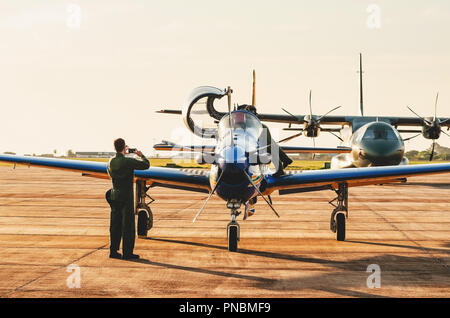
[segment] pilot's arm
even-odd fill
[[[128,159],[132,169],[137,170],[145,170],[149,168],[150,167],[150,163],[148,159],[139,151],[135,153],[140,157],[140,159],[130,158],[126,158]]]

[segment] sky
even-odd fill
[[[20,154],[65,153],[70,149],[74,151],[113,151],[113,139],[123,136],[129,145],[151,155],[153,144],[163,140],[192,139],[180,116],[157,114],[156,110],[164,108],[179,109],[192,89],[204,85],[233,88],[233,103],[251,103],[252,69],[256,70],[256,99],[258,112],[281,113],[284,108],[295,114],[307,114],[309,89],[313,92],[312,104],[314,112],[319,115],[337,106],[342,106],[335,115],[358,115],[359,91],[358,73],[359,53],[363,53],[365,114],[377,116],[413,116],[406,106],[425,116],[433,116],[435,96],[439,92],[438,116],[450,117],[450,2],[445,0],[424,1],[410,0],[383,1],[345,0],[292,1],[236,0],[221,1],[81,0],[64,1],[4,0],[0,3],[0,105],[3,117],[0,126],[0,152],[11,151]],[[406,150],[428,148],[432,142],[420,136],[406,143]],[[317,146],[337,146],[338,139],[324,132],[316,141]],[[282,139],[292,133],[280,130],[287,125],[269,124],[273,135]],[[311,146],[312,140],[300,136],[288,145]],[[450,138],[443,134],[437,143],[450,147]]]

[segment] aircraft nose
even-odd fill
[[[224,182],[230,184],[238,184],[243,182],[247,180],[244,172],[247,168],[247,162],[246,158],[245,153],[242,149],[236,146],[232,146],[226,148],[221,154],[218,160],[218,165],[224,174],[223,179]]]
[[[404,151],[403,147],[399,142],[394,140],[390,141],[384,140],[380,141],[376,140],[365,141],[360,153],[361,157],[370,161],[375,165],[394,165],[399,164],[403,157]]]
[[[225,148],[222,152],[219,157],[219,167],[220,165],[229,164],[233,164],[238,166],[242,168],[246,168],[245,167],[247,160],[245,152],[241,147],[237,146],[230,146]]]
[[[376,140],[372,140],[370,141],[366,141],[363,146],[364,146],[364,151],[366,155],[373,156],[388,156],[393,154],[400,148],[398,142],[396,141],[390,141],[384,140],[380,141]]]

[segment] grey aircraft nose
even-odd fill
[[[361,157],[370,161],[375,165],[396,165],[400,163],[403,157],[404,151],[403,145],[399,141],[395,140],[365,140],[361,145]]]

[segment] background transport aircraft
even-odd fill
[[[435,144],[441,133],[450,136],[443,128],[450,129],[450,118],[437,118],[437,109],[438,95],[436,96],[434,116],[425,118],[415,113],[412,109],[408,107],[417,117],[408,117],[364,116],[363,98],[362,63],[362,57],[360,53],[360,65],[359,69],[360,79],[360,116],[330,116],[329,114],[341,106],[334,108],[322,116],[313,115],[311,101],[311,90],[309,96],[309,115],[295,115],[286,110],[282,109],[286,114],[271,114],[257,113],[258,118],[262,121],[281,123],[288,123],[289,127],[283,130],[298,131],[293,135],[278,142],[282,143],[291,140],[302,135],[313,138],[315,148],[314,138],[318,137],[321,131],[331,133],[341,141],[341,146],[352,148],[350,152],[337,155],[331,159],[331,169],[358,167],[401,165],[408,164],[408,159],[404,156],[405,150],[404,142],[422,135],[427,139],[432,140],[432,147],[429,161],[433,159]],[[212,101],[208,101],[205,111],[217,121],[226,114],[215,109]],[[161,110],[160,113],[181,114],[186,118],[184,110]],[[403,139],[400,133],[418,133],[411,137]],[[304,126],[300,128],[291,127],[296,124]],[[253,92],[252,104],[255,99]],[[340,132],[340,136],[336,135],[335,132]],[[333,125],[325,127],[321,125]],[[410,127],[422,127],[414,129]],[[404,127],[398,130],[399,126]],[[253,81],[253,90],[255,84]]]
[[[345,240],[345,226],[348,215],[348,187],[397,182],[406,177],[450,172],[450,163],[366,168],[354,168],[339,170],[328,170],[305,171],[291,175],[274,176],[268,164],[267,146],[259,142],[265,139],[260,137],[264,130],[261,121],[252,113],[243,110],[231,111],[231,89],[223,90],[212,87],[201,87],[194,90],[187,100],[184,108],[187,116],[185,120],[187,126],[192,131],[203,136],[214,137],[217,141],[215,146],[203,149],[189,146],[182,149],[199,151],[200,155],[210,155],[214,160],[209,172],[193,173],[177,169],[153,167],[146,170],[135,171],[136,194],[136,204],[135,211],[138,216],[138,236],[145,236],[152,225],[152,215],[147,198],[151,198],[147,192],[152,188],[158,186],[199,192],[210,193],[194,219],[195,221],[209,200],[215,193],[226,202],[226,207],[231,211],[231,220],[227,227],[228,251],[237,251],[240,234],[240,229],[237,219],[244,204],[246,213],[259,195],[268,204],[276,216],[281,217],[273,206],[269,195],[277,191],[282,195],[302,192],[326,190],[334,191],[337,196],[331,203],[334,207],[330,219],[330,229],[335,233],[339,241]],[[10,155],[1,154],[0,161],[49,168],[81,172],[85,176],[108,179],[107,163],[97,162]],[[189,115],[192,108],[201,99],[205,99],[209,102],[224,96],[228,96],[228,112],[219,120],[217,128],[206,131],[196,126]],[[296,151],[301,152],[303,148],[297,147]]]

